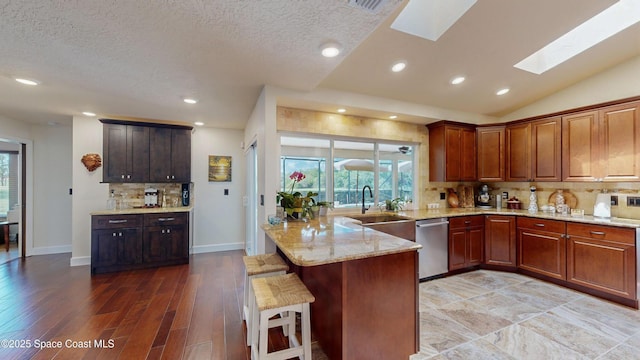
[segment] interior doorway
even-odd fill
[[[25,226],[24,206],[25,202],[26,157],[24,155],[26,152],[26,144],[10,141],[0,141],[0,222],[2,222],[2,235],[0,240],[2,243],[0,250],[0,263],[4,263],[20,257],[25,257],[25,253],[26,247],[24,242]]]

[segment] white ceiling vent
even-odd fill
[[[373,13],[377,12],[378,9],[388,1],[386,0],[349,0],[349,5],[350,5],[354,7],[366,10]]]

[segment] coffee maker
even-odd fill
[[[479,189],[479,191],[476,200],[476,206],[482,208],[489,208],[491,207],[489,189],[487,184],[482,184]]]

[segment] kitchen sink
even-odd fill
[[[414,219],[402,216],[389,214],[372,214],[368,215],[350,215],[349,218],[360,221],[362,226],[368,228],[413,241],[415,241],[415,221]]]
[[[351,215],[347,217],[360,221],[363,224],[381,223],[386,222],[391,222],[407,220],[413,220],[407,217],[397,215],[387,214],[372,214],[368,215]]]

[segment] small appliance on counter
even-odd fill
[[[594,207],[594,212],[592,216],[602,218],[611,218],[611,195],[607,193],[601,193],[597,194],[596,201]]]
[[[487,184],[484,184],[480,186],[477,198],[476,199],[476,206],[480,208],[490,208],[492,207],[490,203],[490,201],[491,197],[489,193],[489,189]]]
[[[183,183],[181,187],[182,202],[182,206],[189,206],[190,202],[191,194],[191,183]]]
[[[146,188],[145,190],[145,194],[144,198],[145,202],[145,207],[157,207],[158,205],[158,190],[154,188]]]

